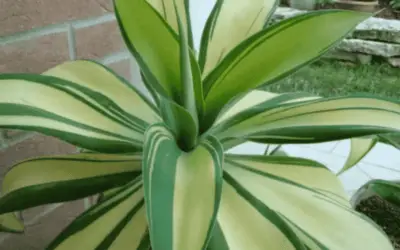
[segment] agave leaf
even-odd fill
[[[75,200],[99,193],[125,184],[140,174],[141,170],[141,155],[121,155],[87,154],[83,154],[64,156],[57,156],[50,158],[41,158],[25,161],[14,166],[5,176],[2,183],[2,195],[0,199],[0,214],[21,210],[45,204]]]
[[[190,10],[189,12],[190,4],[190,0],[147,0],[160,14],[169,25],[177,34],[182,33],[179,30],[178,16],[181,20],[182,26],[185,32],[188,39],[188,43],[191,48],[193,48],[193,38],[191,25]]]
[[[222,142],[232,137],[245,138],[256,142],[276,144],[295,143],[315,143],[383,133],[396,132],[400,130],[400,105],[395,101],[389,99],[366,96],[367,95],[353,95],[355,96],[329,98],[308,100],[301,102],[290,102],[282,103],[272,99],[254,107],[241,112],[219,124],[213,131]]]
[[[334,10],[313,12],[297,16],[286,20],[257,33],[241,43],[232,50],[204,80],[205,110],[204,121],[202,125],[202,131],[206,131],[214,122],[224,105],[233,98],[257,87],[271,84],[313,61],[321,56],[344,37],[359,23],[371,15],[348,11]],[[328,23],[330,28],[330,32],[325,32]]]
[[[150,237],[153,249],[172,250],[203,249],[207,246],[216,218],[221,193],[223,152],[222,147],[215,138],[209,137],[191,152],[185,153],[177,146],[172,134],[164,125],[153,125],[146,133],[143,164],[143,174],[146,206],[150,230]]]
[[[242,156],[227,156],[224,167],[224,180],[222,197],[218,217],[218,223],[208,249],[212,250],[241,249],[262,249],[266,246],[270,249],[377,249],[393,250],[392,245],[382,230],[367,218],[353,210],[337,177],[321,164],[303,159],[287,157],[265,156]]]
[[[129,249],[149,249],[150,245],[143,193],[143,185],[140,177],[126,184],[123,188],[112,196],[92,207],[77,218],[65,229],[58,236],[46,249],[51,250],[58,250],[81,249],[91,250],[100,249],[114,249],[118,250]]]
[[[351,138],[351,141],[350,152],[344,165],[343,168],[336,174],[339,175],[350,169],[361,161],[374,147],[377,143],[379,139],[375,136],[371,136],[369,137],[365,137]]]
[[[387,133],[389,134],[384,134],[378,135],[379,142],[386,143],[384,144],[390,145],[400,150],[400,133]]]
[[[18,219],[14,213],[8,213],[6,214],[1,214],[0,217],[0,232],[17,233],[22,233],[24,230],[24,226],[22,222]]]
[[[177,16],[179,29],[180,39],[180,67],[182,87],[182,94],[183,100],[182,105],[191,115],[193,119],[196,124],[196,132],[198,129],[198,117],[203,111],[204,103],[200,71],[197,63],[192,63],[190,56],[190,51],[186,33],[183,27],[181,20],[179,16]]]
[[[212,12],[208,18],[203,32],[200,51],[199,61],[204,75],[207,75],[234,47],[247,38],[263,29],[265,24],[276,8],[279,2],[275,0],[257,0],[249,1],[227,0],[217,0]]]
[[[197,143],[197,139],[198,127],[195,121],[191,115],[187,110],[173,102],[165,98],[161,97],[161,105],[160,109],[165,123],[171,128],[174,133],[176,139],[181,147],[189,150],[195,147]]]
[[[159,121],[160,117],[154,107],[130,85],[104,67],[89,61],[75,61],[62,64],[49,70],[42,75],[22,74],[6,74],[0,75],[0,128],[9,128],[36,131],[59,138],[80,147],[95,151],[109,153],[134,152],[139,150],[142,146],[143,134],[149,124]]]
[[[150,85],[162,96],[175,102],[182,106],[184,102],[184,84],[181,80],[180,38],[169,23],[172,19],[168,18],[168,23],[157,10],[162,3],[154,1],[149,2],[145,0],[114,0],[116,14],[122,35],[128,48],[133,54],[141,69],[146,82]],[[189,59],[192,73],[199,70],[193,51],[188,48]],[[184,1],[178,1],[177,6],[178,12],[183,7]],[[176,19],[174,22],[178,25],[178,17],[175,11],[171,18]],[[164,1],[165,7],[173,5],[173,1]],[[188,32],[182,27],[182,34],[188,34]],[[197,92],[195,96],[199,96],[202,94]],[[179,18],[186,20],[185,16]],[[156,10],[152,7],[156,5]],[[179,26],[175,27],[179,30]]]

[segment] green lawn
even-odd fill
[[[346,95],[356,93],[369,93],[385,97],[400,98],[400,69],[384,64],[377,63],[369,65],[349,66],[339,62],[327,61],[319,61],[302,69],[293,75],[273,85],[266,87],[266,90],[279,93],[284,92],[307,92],[326,97]]]

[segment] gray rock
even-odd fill
[[[354,52],[373,55],[388,58],[393,57],[400,56],[400,44],[391,44],[382,42],[370,41],[358,39],[344,39],[336,48],[336,49],[349,52]]]
[[[400,20],[391,20],[379,18],[370,18],[365,21],[357,26],[355,31],[353,33],[353,37],[355,38],[367,40],[372,40],[381,41],[400,44]]]
[[[400,57],[394,57],[392,58],[388,58],[387,61],[391,66],[395,67],[400,68]]]
[[[351,62],[359,64],[367,64],[371,63],[372,59],[372,55],[363,54],[361,53],[349,52],[337,50],[332,50],[323,56],[324,58],[331,59],[339,60],[344,61]]]

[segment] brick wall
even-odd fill
[[[128,80],[137,83],[140,79],[136,63],[127,51],[121,38],[113,12],[112,0],[0,0],[0,73],[20,72],[39,73],[64,61],[76,59],[93,59],[109,66]],[[28,250],[44,249],[46,245],[53,238],[72,220],[87,207],[87,200],[60,204],[56,204],[29,209],[21,214],[27,227],[25,235],[13,235],[0,233],[0,250]],[[0,131],[0,182],[6,171],[14,164],[24,159],[38,156],[71,153],[76,152],[76,148],[72,146],[53,138],[37,134],[18,131]]]

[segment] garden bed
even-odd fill
[[[400,250],[400,208],[393,205],[389,203],[377,196],[374,196],[360,202],[356,207],[356,210],[364,214],[370,218],[383,229],[384,232],[388,235],[394,246],[396,250]]]

